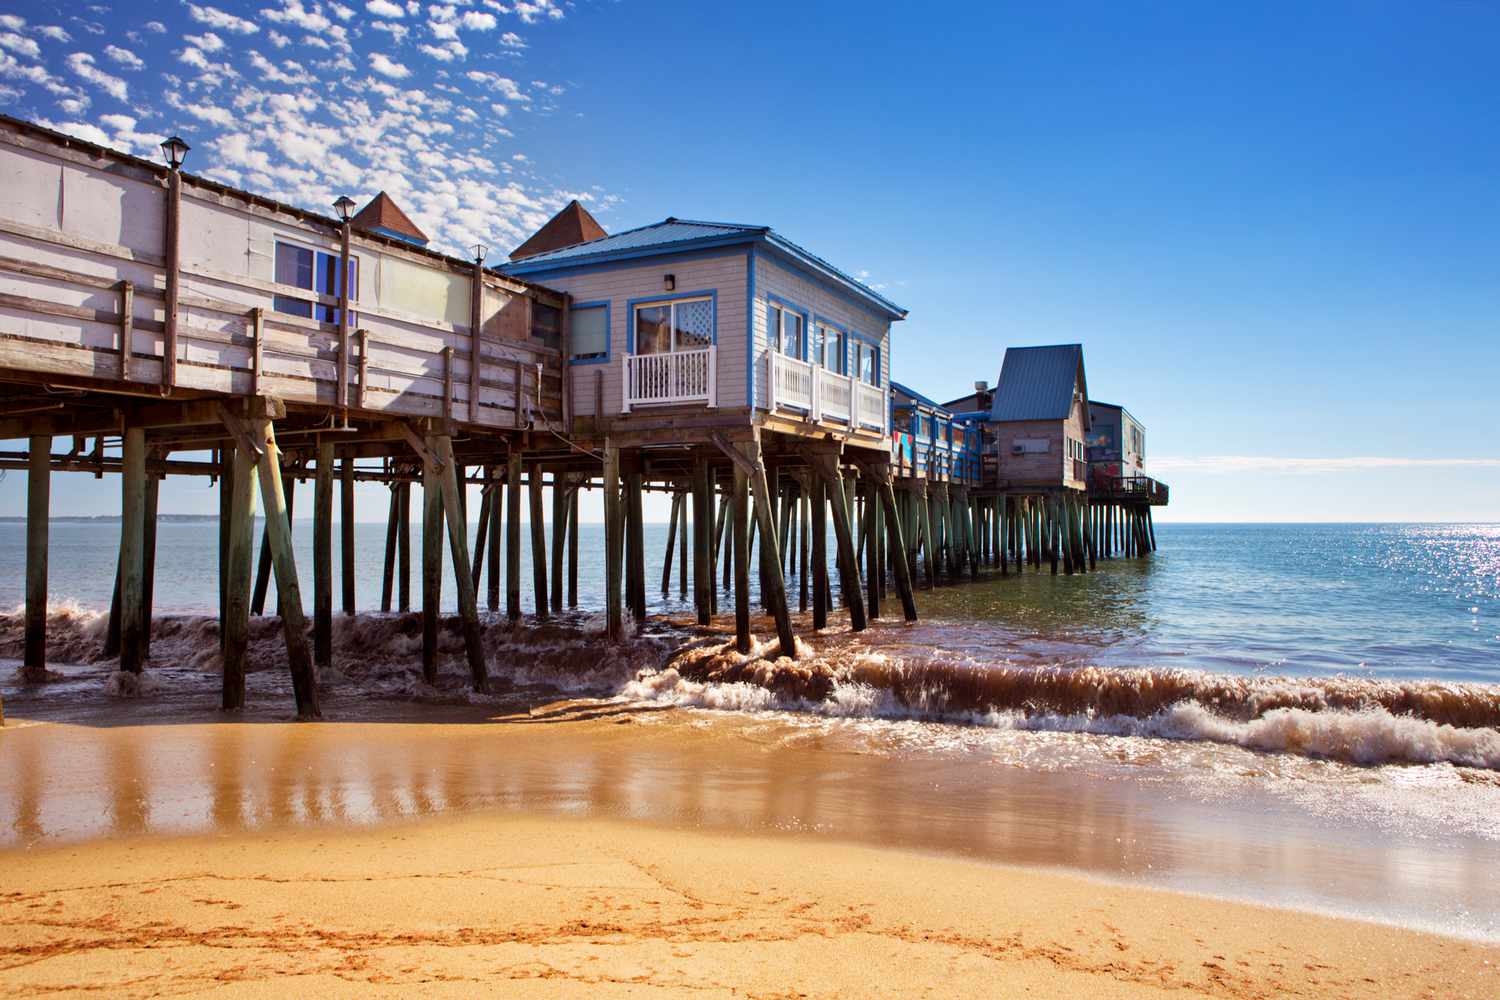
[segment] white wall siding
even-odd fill
[[[765,356],[769,346],[767,327],[768,296],[773,295],[792,304],[809,315],[805,336],[811,337],[814,324],[820,319],[827,320],[870,338],[880,340],[881,386],[888,386],[890,374],[890,322],[885,316],[870,309],[854,298],[824,283],[805,275],[763,252],[756,254],[755,307],[752,311],[756,366],[756,405],[763,408],[768,405]]]
[[[582,363],[571,366],[573,411],[577,415],[594,415],[596,379],[602,379],[605,416],[618,416],[621,411],[621,359],[627,351],[627,336],[630,322],[629,302],[655,296],[676,296],[699,291],[716,293],[717,373],[718,405],[722,408],[746,407],[746,250],[731,249],[720,255],[685,260],[657,259],[637,266],[609,265],[599,270],[538,276],[530,280],[569,294],[575,303],[606,301],[610,304],[610,355],[607,363],[592,364]],[[668,273],[675,275],[675,291],[665,292],[662,279]]]

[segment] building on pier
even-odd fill
[[[1087,439],[1088,487],[1091,497],[1103,500],[1132,500],[1156,506],[1165,505],[1168,500],[1168,487],[1145,474],[1145,426],[1123,406],[1094,400],[1089,400],[1091,424]]]
[[[986,425],[996,463],[995,487],[1002,491],[1085,490],[1087,483],[1087,435],[1091,427],[1083,352],[1081,344],[1010,348],[1006,352]]]
[[[972,420],[972,414],[960,414],[900,383],[891,383],[892,405],[892,429],[891,436],[893,472],[900,476],[977,486],[980,482],[982,463],[981,426]]]

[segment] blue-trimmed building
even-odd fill
[[[890,325],[906,316],[903,308],[845,272],[765,226],[669,219],[609,236],[575,203],[520,247],[502,271],[566,293],[572,301],[565,327],[572,415],[582,429],[608,427],[611,434],[683,424],[687,414],[693,424],[745,425],[807,436],[837,435],[853,447],[885,448],[890,418]]]

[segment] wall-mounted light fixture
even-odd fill
[[[160,144],[170,168],[175,171],[180,168],[190,147],[183,139],[174,135]]]
[[[352,217],[355,206],[355,202],[346,195],[341,195],[333,204],[334,207],[341,222],[348,223]]]
[[[664,277],[664,286],[666,291],[674,291],[676,285],[675,274],[666,274]]]

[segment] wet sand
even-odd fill
[[[932,995],[1149,996],[1169,992],[1227,996],[1500,996],[1500,948],[1493,933],[1500,852],[1490,840],[1355,824],[1240,791],[1208,799],[1164,782],[1155,767],[1089,775],[1101,737],[1083,735],[1043,745],[1060,758],[1052,769],[997,764],[983,731],[947,726],[950,746],[931,744],[933,726],[856,725],[590,700],[527,704],[362,704],[363,721],[296,725],[263,708],[231,723],[209,709],[150,699],[67,702],[66,719],[15,718],[0,734],[0,993],[17,996],[84,989],[122,996],[219,990],[233,996],[510,993],[521,978],[534,995]],[[1419,932],[1424,925],[1471,939]]]
[[[284,996],[544,996],[824,996],[1285,997],[1493,997],[1500,988],[1500,949],[1389,928],[1144,889],[1129,889],[1075,877],[814,839],[739,837],[604,820],[472,815],[364,828],[290,828],[267,834],[115,840],[7,855],[0,904],[0,989],[13,998],[46,994]]]

